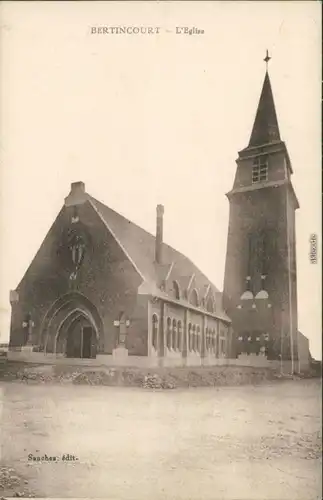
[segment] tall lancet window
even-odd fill
[[[263,236],[262,232],[258,231],[255,235],[255,246],[254,267],[257,274],[262,272],[263,258]]]
[[[256,276],[263,275],[267,275],[268,271],[268,237],[267,232],[259,230],[248,235],[248,256],[245,280],[246,280],[246,290],[250,290],[251,283]]]
[[[251,281],[253,277],[257,271],[258,267],[259,241],[259,236],[256,231],[249,234],[248,237],[248,253],[247,270],[247,274],[245,278],[246,280],[246,289],[251,291]]]
[[[157,351],[158,349],[158,318],[156,314],[154,314],[152,318],[152,344],[155,350]]]
[[[252,239],[253,235],[252,234],[248,234],[248,243],[247,268],[246,273],[247,277],[249,277],[251,276],[252,266],[252,248],[253,250]]]
[[[268,239],[267,235],[264,231],[261,235],[260,242],[261,246],[260,261],[260,271],[262,276],[266,276],[268,272]]]

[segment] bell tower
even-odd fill
[[[265,60],[267,66],[260,98],[249,143],[238,155],[236,172],[232,190],[228,194],[230,209],[224,284],[224,303],[227,313],[231,317],[233,329],[232,354],[233,358],[241,353],[267,354],[268,359],[277,359],[290,360],[293,372],[296,367],[298,347],[296,257],[295,224],[295,212],[299,205],[291,182],[292,168],[286,145],[281,139],[268,70],[268,51]]]

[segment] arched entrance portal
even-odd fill
[[[41,332],[41,342],[45,353],[53,353],[63,355],[72,358],[95,358],[99,347],[99,342],[104,339],[103,324],[101,318],[95,306],[84,295],[77,293],[71,293],[62,297],[55,302],[48,311],[43,321]]]
[[[97,334],[96,327],[91,318],[83,311],[77,310],[70,313],[63,321],[58,330],[55,341],[55,353],[64,353],[69,358],[95,358],[97,350]]]

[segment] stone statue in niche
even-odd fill
[[[59,246],[57,250],[61,263],[68,273],[71,281],[75,281],[79,270],[83,263],[86,255],[91,248],[89,235],[84,224],[77,222],[67,228],[63,231]]]
[[[70,276],[70,280],[75,280],[77,276],[78,271],[84,259],[85,249],[85,242],[81,234],[75,234],[70,238],[68,247],[70,252],[70,255],[73,267],[73,270]]]
[[[83,261],[84,257],[85,247],[85,243],[81,235],[74,235],[69,243],[69,248],[71,253],[72,261],[75,266],[76,267],[80,267]]]

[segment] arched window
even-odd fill
[[[156,314],[154,314],[152,318],[152,344],[155,350],[157,351],[158,349],[158,318]]]
[[[177,324],[175,319],[173,319],[172,326],[172,348],[175,350],[177,346]]]
[[[215,353],[216,351],[216,332],[214,328],[212,331],[212,352]]]
[[[200,328],[201,327],[197,326],[196,333],[196,349],[194,349],[198,352],[200,352],[201,342]]]
[[[198,294],[196,289],[193,289],[190,295],[190,302],[193,306],[198,307],[199,303]]]
[[[221,351],[224,358],[226,355],[226,349],[225,338],[223,338],[222,341]]]
[[[179,285],[177,281],[173,281],[173,289],[172,287],[173,294],[175,299],[179,300],[180,298],[180,292]]]
[[[192,330],[192,350],[195,350],[196,340],[196,327],[197,326],[193,325]]]
[[[182,323],[179,319],[177,326],[177,349],[180,351],[182,348]]]
[[[172,331],[171,324],[171,320],[168,316],[167,321],[167,348],[170,349],[171,349],[172,345]]]
[[[225,357],[225,330],[222,328],[221,327],[219,334],[219,356],[221,357]]]
[[[212,296],[209,296],[207,300],[206,307],[207,311],[213,313],[214,311],[214,304]]]
[[[193,324],[189,323],[188,328],[189,347],[189,351],[192,351],[193,345],[193,338],[192,325]]]
[[[219,331],[217,331],[216,338],[216,355],[219,359],[221,357],[221,353],[220,336]]]
[[[211,333],[209,328],[206,328],[205,333],[205,347],[208,352],[210,349],[210,333]]]

